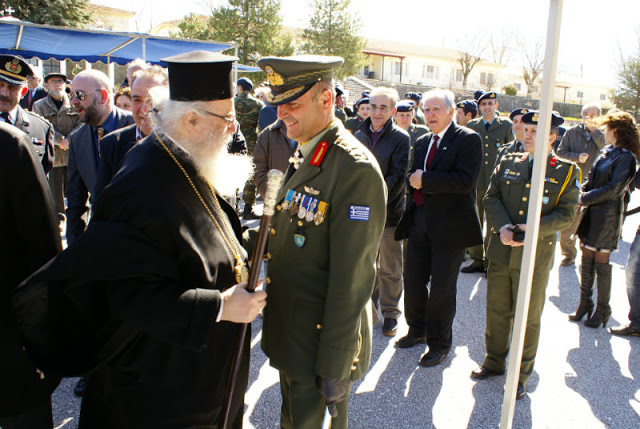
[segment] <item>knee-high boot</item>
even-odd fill
[[[580,321],[586,314],[588,320],[591,316],[594,306],[592,298],[593,292],[593,287],[596,271],[594,260],[584,256],[582,257],[581,274],[580,301],[577,309],[575,313],[568,316],[569,321]]]
[[[612,271],[612,267],[610,264],[596,263],[595,266],[596,271],[598,295],[597,300],[597,307],[592,317],[585,321],[584,325],[589,327],[596,328],[601,324],[605,328],[611,313],[611,309],[609,304],[611,293]]]

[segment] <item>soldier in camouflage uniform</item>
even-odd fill
[[[258,100],[250,94],[253,87],[252,81],[247,78],[240,78],[237,82],[237,94],[234,100],[234,105],[237,119],[240,125],[240,128],[245,138],[249,156],[253,156],[253,151],[256,144],[257,136],[258,119],[260,111],[265,104]],[[257,218],[252,211],[256,196],[256,191],[255,186],[251,180],[246,182],[243,192],[243,200],[245,204],[243,214],[245,220]]]
[[[482,224],[484,218],[484,212],[483,201],[496,160],[498,149],[503,145],[513,140],[512,124],[509,119],[496,116],[496,110],[498,106],[497,94],[493,92],[483,92],[478,99],[479,110],[482,116],[469,122],[467,127],[477,132],[482,140],[483,160],[477,183],[477,201],[478,214]],[[469,255],[473,259],[473,263],[460,269],[464,273],[482,272],[485,270],[484,251],[483,244],[468,249]]]

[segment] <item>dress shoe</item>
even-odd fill
[[[84,394],[86,389],[86,381],[85,377],[82,377],[78,382],[75,387],[74,390],[74,395],[78,397],[83,397]]]
[[[610,328],[610,330],[611,334],[619,336],[635,336],[640,337],[640,327],[633,325],[634,324],[629,324],[628,326],[617,328]]]
[[[425,367],[432,367],[437,365],[441,363],[448,354],[449,350],[445,350],[435,351],[430,350],[422,356],[419,362],[419,365]]]
[[[569,266],[574,265],[575,261],[575,259],[570,257],[565,257],[560,263],[561,266]]]
[[[396,347],[404,349],[406,348],[410,348],[418,344],[426,344],[427,340],[424,336],[420,337],[409,334],[399,339],[396,343]]]
[[[383,325],[382,330],[384,336],[392,337],[396,335],[397,331],[397,326],[398,324],[396,319],[386,318],[385,317]]]
[[[470,375],[470,378],[474,380],[483,380],[493,376],[497,376],[505,374],[504,373],[504,371],[497,371],[486,368],[482,366],[472,371]]]
[[[526,392],[526,386],[524,383],[520,383],[520,381],[517,386],[516,396],[516,400],[522,399],[525,396]]]
[[[459,272],[466,273],[485,272],[485,269],[483,263],[475,261],[474,262],[467,266],[461,268]]]

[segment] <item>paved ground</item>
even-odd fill
[[[543,315],[541,338],[534,374],[528,384],[529,394],[516,405],[513,428],[610,428],[621,429],[640,428],[640,338],[625,339],[612,336],[604,329],[592,329],[567,321],[567,315],[575,310],[578,301],[579,273],[577,266],[560,267],[558,254],[547,291],[547,301]],[[454,325],[454,347],[444,363],[434,368],[423,368],[416,365],[425,348],[398,350],[393,346],[395,340],[382,336],[380,323],[375,328],[371,366],[367,375],[354,386],[350,402],[350,428],[495,428],[499,424],[505,376],[476,383],[469,379],[469,373],[481,363],[484,353],[484,311],[486,280],[479,274],[461,274],[458,283],[458,311]],[[277,372],[270,367],[260,348],[261,320],[256,320],[253,325],[251,378],[246,397],[245,428],[278,428],[280,400]],[[625,292],[624,266],[640,215],[628,218],[620,245],[620,251],[612,255],[614,277],[611,303],[613,312],[609,327],[627,323],[628,303]],[[64,380],[54,395],[54,411],[55,425],[60,428],[71,429],[77,426],[79,402],[71,393],[76,380]],[[630,207],[640,205],[640,196],[636,191]],[[401,336],[406,332],[406,325],[402,321],[399,330]]]

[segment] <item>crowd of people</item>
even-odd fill
[[[239,356],[234,350],[238,329],[263,314],[262,349],[279,373],[282,398],[281,428],[318,427],[330,420],[333,428],[347,428],[351,383],[367,374],[376,321],[385,336],[396,337],[402,310],[409,330],[394,343],[399,350],[426,345],[418,364],[428,368],[443,363],[454,344],[453,332],[458,276],[479,273],[487,276],[485,359],[469,376],[478,381],[504,373],[514,319],[534,163],[544,163],[545,174],[530,302],[516,399],[524,398],[537,353],[541,317],[559,235],[564,266],[575,265],[577,236],[582,257],[579,303],[568,319],[592,328],[605,327],[611,314],[611,253],[617,249],[630,194],[640,181],[636,172],[640,151],[639,129],[632,115],[615,109],[603,113],[596,103],[582,106],[582,122],[566,129],[561,114],[552,112],[544,153],[535,153],[539,112],[523,107],[501,114],[497,92],[476,91],[473,99],[459,100],[448,89],[406,93],[403,101],[393,87],[376,87],[363,92],[350,109],[346,104],[346,90],[332,78],[342,58],[323,56],[264,57],[257,62],[267,80],[256,87],[247,76],[233,81],[233,57],[198,50],[164,59],[167,69],[134,60],[118,92],[103,72],[85,69],[70,80],[63,72],[44,76],[19,57],[0,55],[0,225],[9,244],[0,251],[1,311],[0,426],[5,429],[52,428],[51,395],[62,377],[83,375],[74,392],[83,397],[80,428],[172,428],[241,426],[249,371],[249,336]],[[255,219],[256,198],[267,199],[268,173],[273,168],[285,173],[270,226],[259,233],[268,236],[265,283],[254,292],[247,291],[250,244],[240,219]],[[630,324],[609,330],[617,336],[640,336],[640,227],[626,265]],[[240,368],[232,390],[228,389],[229,371],[236,359]]]

